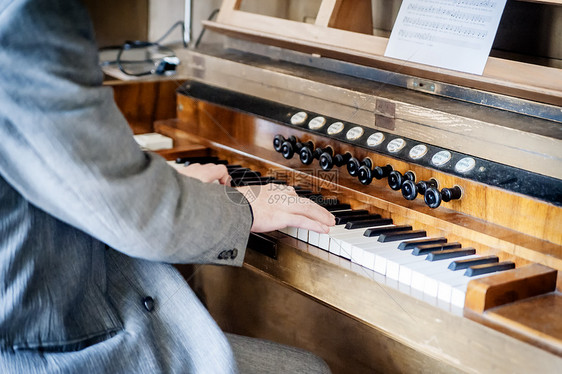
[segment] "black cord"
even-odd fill
[[[206,30],[207,29],[203,28],[200,33],[198,37],[194,46],[194,48],[198,48],[199,45],[204,34]],[[221,10],[219,9],[214,9],[210,14],[208,18],[206,19],[209,21],[213,19],[218,13]]]
[[[182,41],[184,48],[188,46],[187,45],[185,38],[185,23],[182,21],[177,21],[164,35],[155,42],[156,44],[160,44],[173,30],[179,26],[181,26],[182,36]]]
[[[170,57],[174,57],[176,56],[174,52],[171,48],[155,43],[140,41],[126,41],[123,45],[119,50],[116,59],[116,63],[122,73],[131,76],[139,77],[154,74],[164,74],[166,71],[171,70],[173,64],[169,64],[168,62],[164,61],[159,63],[159,66],[150,70],[139,73],[134,73],[127,71],[123,65],[123,63],[154,63],[155,61],[151,59],[137,60],[133,61],[129,61],[121,60],[121,57],[124,51],[127,51],[138,48],[142,48],[155,47],[166,51],[170,53]]]

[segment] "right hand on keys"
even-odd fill
[[[306,198],[298,196],[293,188],[285,185],[273,184],[269,184],[261,186],[247,186],[237,188],[239,192],[245,195],[249,202],[253,211],[254,219],[251,229],[252,232],[268,232],[284,228],[288,226],[301,228],[322,233],[328,233],[329,227],[335,225],[335,218],[331,213],[317,204]]]

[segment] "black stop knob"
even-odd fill
[[[388,183],[391,189],[397,191],[401,189],[404,182],[404,181],[409,180],[413,181],[415,180],[415,176],[413,172],[410,171],[406,172],[403,176],[399,171],[393,170],[395,171],[391,171],[388,177]]]
[[[431,208],[436,208],[440,206],[442,199],[441,194],[437,188],[435,187],[429,187],[425,192],[424,196],[424,200],[427,206]]]
[[[283,143],[281,153],[285,159],[290,159],[294,156],[295,152],[300,152],[301,149],[305,146],[312,148],[313,146],[312,142],[307,142],[303,143],[299,142],[296,142],[296,138],[292,137],[291,136],[288,140]]]
[[[370,169],[372,167],[372,163],[370,159],[366,158],[362,161],[361,162],[354,157],[352,157],[348,160],[347,165],[347,169],[349,174],[354,177],[359,175],[359,170],[361,166],[366,166]]]
[[[358,175],[359,182],[365,185],[369,185],[372,181],[373,179],[372,170],[368,167],[365,165],[363,165],[359,168]]]
[[[405,180],[402,185],[401,189],[403,197],[408,200],[413,200],[417,197],[418,193],[418,190],[416,185],[414,181],[409,180]]]
[[[451,188],[446,188],[442,189],[441,194],[442,200],[446,202],[448,202],[452,200],[460,199],[462,195],[462,191],[460,187],[459,186],[455,186]]]
[[[328,147],[322,148],[316,148],[313,153],[313,157],[316,159],[320,159],[321,155],[325,153],[327,153],[332,156],[333,154],[333,150],[329,145]]]
[[[379,180],[386,177],[391,173],[393,169],[391,165],[387,165],[385,166],[378,166],[373,169],[373,177]]]
[[[273,140],[273,146],[276,152],[281,152],[282,150],[283,142],[288,141],[293,144],[293,145],[297,143],[297,140],[295,136],[291,136],[287,139],[282,135],[280,134],[276,134]]]
[[[327,171],[331,170],[335,166],[340,167],[346,164],[352,156],[348,151],[344,154],[338,154],[333,157],[332,152],[323,152],[319,159],[320,166],[323,170]],[[331,151],[331,147],[330,150]]]
[[[313,142],[309,142],[303,145],[299,152],[300,154],[300,159],[303,164],[308,165],[312,163],[314,159],[318,159],[322,153],[327,152],[331,153],[333,152],[331,148],[327,147],[323,149],[321,148],[317,148],[313,151]]]
[[[326,152],[327,153],[324,153],[320,156],[319,163],[322,169],[326,171],[328,171],[332,169],[334,165],[334,161],[332,156],[331,154]]]
[[[421,181],[416,184],[417,189],[419,194],[425,194],[425,192],[429,187],[433,187],[437,188],[438,186],[438,184],[436,180],[432,178],[428,181]]]
[[[286,159],[290,159],[294,156],[295,150],[295,144],[290,142],[291,141],[284,141],[281,148],[281,153],[284,158]]]
[[[312,163],[314,159],[312,149],[307,146],[303,146],[300,151],[300,160],[303,164],[308,165]]]
[[[352,157],[351,153],[347,152],[344,154],[339,154],[335,156],[334,157],[334,164],[338,167],[340,167],[347,164],[347,163]]]
[[[429,187],[433,187],[437,188],[437,182],[435,179],[431,179],[428,181],[421,181],[416,183],[412,180],[407,180],[403,182],[402,187],[402,194],[405,199],[410,200],[414,200],[418,194],[425,194],[425,192]]]

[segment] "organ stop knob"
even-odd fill
[[[303,147],[300,151],[300,159],[303,164],[308,165],[312,163],[314,159],[319,159],[322,154],[327,153],[331,156],[332,154],[333,156],[333,151],[331,147],[320,148],[316,148],[313,152],[311,147],[305,146],[307,147]]]
[[[327,171],[331,170],[335,166],[340,167],[346,164],[351,159],[352,155],[348,152],[344,154],[338,154],[334,156],[328,152],[324,152],[320,157],[319,161],[320,165],[323,170]]]
[[[288,139],[288,140],[283,143],[281,152],[284,158],[289,159],[290,159],[294,156],[295,152],[299,152],[303,147],[308,147],[312,148],[313,147],[313,143],[311,141],[303,143],[299,142],[293,142],[291,138]]]
[[[393,168],[390,164],[385,166],[378,166],[373,169],[373,176],[378,180],[390,176],[388,175],[392,172]]]
[[[431,187],[427,188],[424,196],[424,200],[427,205],[431,208],[436,208],[440,205],[442,201],[448,202],[452,200],[460,199],[462,195],[462,191],[459,186],[455,186],[451,188],[445,188],[440,191],[435,187]]]
[[[404,182],[404,181],[409,180],[414,181],[415,179],[415,175],[413,172],[409,171],[407,172],[403,175],[398,171],[395,170],[391,172],[390,173],[388,177],[388,183],[391,189],[397,191],[401,189]]]
[[[372,162],[369,158],[365,158],[364,160],[360,162],[359,160],[354,157],[351,157],[347,163],[347,168],[349,175],[354,176],[359,176],[359,169],[363,166],[370,168],[372,167]]]
[[[359,177],[358,175],[359,180],[362,184],[367,185],[372,182],[373,178],[380,179],[389,175],[389,173],[393,170],[392,166],[388,165],[380,167],[378,166],[372,169],[366,165],[364,165],[359,168]]]
[[[412,180],[408,180],[404,181],[401,188],[403,197],[408,200],[414,200],[418,194],[425,194],[427,188],[432,187],[437,188],[438,185],[436,180],[432,178],[428,181],[421,181],[416,183]]]
[[[298,140],[297,140],[295,136],[290,136],[289,138],[285,138],[282,134],[276,134],[273,140],[273,145],[274,149],[277,153],[282,151],[283,143],[287,141],[288,141],[293,144],[296,144]]]

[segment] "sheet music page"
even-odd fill
[[[385,52],[385,56],[475,74],[482,74],[502,15],[506,0],[403,0]]]

